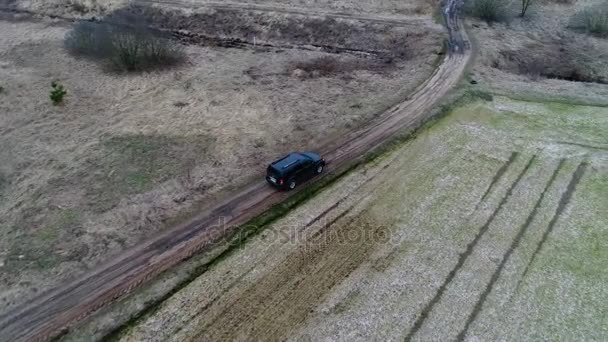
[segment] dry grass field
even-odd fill
[[[73,57],[63,48],[63,38],[70,28],[63,21],[50,19],[2,19],[0,23],[0,139],[0,311],[7,310],[28,298],[84,271],[162,229],[171,219],[213,202],[224,193],[262,175],[267,162],[291,150],[313,150],[332,137],[361,125],[404,97],[433,71],[444,38],[442,29],[428,16],[424,25],[395,28],[407,38],[407,58],[392,61],[299,49],[263,47],[253,48],[228,48],[194,45],[185,46],[187,63],[173,69],[134,74],[113,73],[93,61]],[[52,81],[59,81],[68,92],[64,103],[54,107],[49,98]],[[52,2],[21,2],[20,7],[38,10]],[[315,69],[320,59],[338,66],[330,71]],[[380,34],[394,29],[378,24],[372,32]],[[74,14],[77,9],[61,6],[61,14]],[[358,22],[344,21],[347,27],[361,28]]]
[[[605,306],[608,220],[606,189],[608,185],[608,110],[604,107],[579,106],[556,103],[535,103],[496,97],[490,101],[476,100],[452,110],[451,114],[400,147],[352,173],[282,219],[273,224],[124,331],[122,341],[273,340],[313,341],[320,340],[358,341],[381,340],[603,340],[607,338]]]
[[[245,6],[249,5],[282,8],[290,10],[305,10],[325,11],[341,13],[382,15],[395,16],[427,16],[432,15],[436,12],[440,2],[439,0],[407,0],[403,1],[391,0],[358,1],[346,0],[335,1],[327,0],[295,0],[287,1],[265,0],[221,1],[193,0],[182,0],[178,2],[189,4],[193,7],[202,6],[229,5]],[[87,15],[93,13],[99,13],[111,11],[122,7],[130,2],[126,0],[31,0],[17,2],[21,8],[55,14],[71,13],[77,15]],[[164,1],[156,1],[162,4]]]
[[[395,0],[378,0],[364,1],[342,0],[335,1],[327,0],[291,0],[287,5],[285,1],[269,0],[246,0],[242,3],[286,6],[298,8],[315,8],[323,10],[328,10],[340,12],[355,13],[391,14],[408,15],[428,15],[436,11],[439,1],[435,0],[407,0],[403,1]],[[208,2],[203,0],[202,3]]]

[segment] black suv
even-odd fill
[[[274,162],[268,166],[266,180],[272,185],[281,189],[293,190],[299,183],[302,183],[316,175],[321,174],[325,166],[325,162],[318,154],[309,152],[303,153],[292,153]]]

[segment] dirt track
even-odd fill
[[[134,248],[83,276],[38,297],[18,308],[0,317],[0,340],[47,340],[102,306],[126,294],[139,285],[201,250],[208,247],[235,227],[258,215],[271,206],[287,198],[289,194],[277,192],[261,181],[248,187],[189,223],[174,228]],[[456,1],[450,0],[447,4],[445,13],[450,33],[450,52],[429,80],[422,85],[407,100],[392,108],[364,129],[356,131],[329,145],[321,151],[333,170],[349,165],[400,131],[417,126],[426,119],[431,109],[459,80],[470,57],[467,40],[461,24],[458,20],[455,5]]]

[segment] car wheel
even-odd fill
[[[297,185],[295,180],[291,180],[290,182],[289,180],[288,186],[290,190],[292,190],[296,188],[296,184]]]
[[[325,165],[320,164],[322,165],[318,165],[316,170],[316,174],[321,174],[323,172],[324,166]]]

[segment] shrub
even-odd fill
[[[73,54],[106,62],[118,70],[135,71],[141,71],[172,66],[180,63],[186,58],[181,46],[167,38],[159,31],[148,28],[144,23],[125,24],[115,21],[102,23],[88,22],[78,22],[65,38],[65,47]]]
[[[493,22],[497,22],[504,21],[507,16],[507,2],[503,0],[471,0],[467,8],[470,15],[476,17],[489,23]]]
[[[560,79],[578,82],[585,82],[606,83],[608,79],[603,63],[598,62],[598,57],[601,53],[588,44],[575,39],[567,38],[563,38],[547,42],[551,44],[528,44],[518,50],[504,50],[500,52],[501,58],[495,61],[495,67],[507,71],[529,76],[533,79],[541,78]]]
[[[603,5],[586,8],[573,15],[571,19],[570,26],[571,28],[584,31],[588,33],[604,37],[608,37],[608,5],[604,4]]]
[[[0,94],[4,94],[6,91],[6,89],[2,86],[0,86]]]
[[[54,105],[57,105],[63,102],[63,99],[67,92],[62,85],[55,81],[54,80],[51,84],[50,98]]]
[[[157,37],[148,30],[134,29],[129,30],[123,30],[116,32],[112,35],[112,61],[116,67],[130,71],[154,69],[154,68],[170,66],[179,63],[183,58],[183,51],[178,45],[174,44],[165,38]]]
[[[111,57],[113,48],[112,44],[112,33],[109,25],[92,22],[81,21],[76,23],[71,30],[66,36],[64,44],[68,51],[76,55],[83,56],[95,59],[103,59]]]

